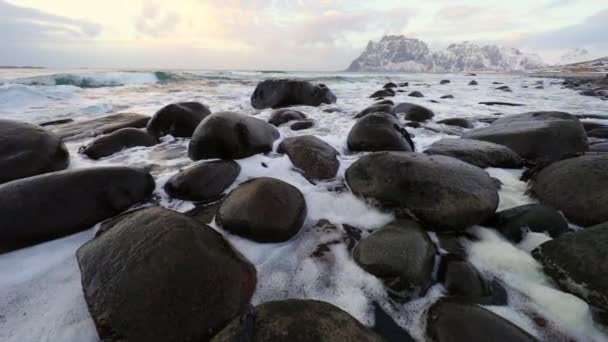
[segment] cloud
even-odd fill
[[[159,36],[172,32],[180,21],[179,15],[173,11],[165,11],[157,3],[147,3],[142,9],[140,16],[136,18],[135,26],[138,32],[151,36]]]
[[[461,20],[469,17],[474,14],[479,13],[481,9],[479,7],[471,6],[451,6],[449,7],[445,7],[437,11],[436,15],[439,19],[450,21]]]
[[[574,4],[578,1],[576,0],[553,0],[544,7],[547,9],[554,9],[563,7]]]

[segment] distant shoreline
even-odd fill
[[[0,66],[0,69],[47,69],[46,67],[36,66]]]

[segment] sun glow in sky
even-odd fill
[[[376,40],[385,34],[400,34],[424,40],[433,48],[465,40],[511,46],[538,53],[550,62],[569,48],[586,48],[598,56],[608,55],[608,3],[604,0],[513,0],[509,1],[455,0],[400,1],[395,0],[357,1],[333,0],[189,0],[170,1],[152,0],[107,0],[103,1],[77,0],[0,0],[0,41],[4,42],[0,56],[0,65],[40,65],[52,67],[111,67],[324,70],[342,70],[359,54],[369,40]]]

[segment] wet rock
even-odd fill
[[[390,106],[394,105],[394,102],[392,100],[384,100],[376,102],[375,101],[374,105],[392,105]]]
[[[405,119],[410,121],[423,122],[431,119],[434,117],[434,113],[430,110],[422,106],[410,103],[400,103],[393,108],[392,111],[395,115],[401,114],[401,113],[405,114]]]
[[[450,118],[442,120],[436,122],[439,124],[442,124],[451,126],[455,126],[465,128],[473,128],[473,123],[467,118]]]
[[[507,86],[503,86],[495,88],[496,90],[500,90],[504,92],[512,92],[512,90]]]
[[[61,138],[55,134],[39,126],[27,123],[12,120],[0,119],[0,184],[11,181],[23,178],[66,169],[70,162],[70,156]]]
[[[493,167],[504,168],[519,168],[523,166],[523,161],[516,153],[507,147],[489,142],[467,139],[454,139],[446,138],[433,143],[424,153],[431,155],[441,155],[453,157],[481,168]]]
[[[441,96],[440,99],[454,99],[454,96],[452,95],[443,95],[445,96]]]
[[[533,88],[537,89],[545,89],[544,86],[540,85]]]
[[[0,244],[4,246],[25,246],[69,235],[90,228],[97,223],[114,216],[134,205],[142,202],[151,195],[154,188],[154,180],[148,172],[126,167],[99,167],[93,168],[65,170],[14,181],[0,185]]]
[[[602,153],[608,153],[608,142],[606,143],[602,143],[591,145],[589,149],[589,152]]]
[[[221,160],[195,164],[183,170],[182,170],[167,181],[164,188],[168,195],[174,198],[191,201],[211,201],[217,199],[228,187],[234,183],[241,170],[239,164],[231,160]]]
[[[435,252],[434,246],[424,229],[414,221],[406,220],[398,220],[390,223],[380,228],[359,242],[353,250],[353,259],[363,269],[381,279],[390,290],[393,295],[404,298],[416,297],[425,293],[432,283],[432,276],[434,264]]]
[[[315,123],[313,120],[302,120],[304,121],[299,121],[292,124],[291,124],[290,128],[292,131],[296,131],[308,129],[314,127]]]
[[[467,84],[470,86],[474,86],[478,85],[478,82],[474,80],[471,81]]]
[[[365,116],[358,120],[349,133],[347,140],[348,148],[352,151],[413,151],[414,146],[408,132],[403,128],[398,120],[392,115],[381,113],[373,113]]]
[[[378,152],[364,156],[351,165],[346,172],[346,180],[354,194],[376,200],[383,207],[395,210],[399,216],[413,216],[431,229],[442,229],[461,230],[469,226],[482,222],[494,213],[498,205],[498,194],[494,183],[486,172],[477,167],[450,157],[442,156],[429,156],[419,153],[397,152]]]
[[[77,121],[61,125],[48,127],[51,131],[58,135],[64,140],[72,140],[112,133],[117,130],[130,127],[135,128],[145,128],[151,117],[145,115],[133,113],[120,113],[89,120]]]
[[[251,104],[256,109],[289,107],[294,105],[317,106],[324,104],[332,104],[336,102],[337,98],[327,86],[323,84],[314,85],[306,81],[302,81],[282,79],[272,79],[263,81],[257,85],[255,90],[251,97]]]
[[[439,300],[429,309],[427,319],[427,335],[432,341],[441,342],[484,342],[488,341],[499,342],[537,342],[537,339],[507,320],[480,306],[457,301],[443,300]]]
[[[364,326],[346,312],[328,303],[311,300],[289,299],[288,300],[268,302],[255,307],[249,314],[236,318],[223,330],[210,341],[215,342],[260,341],[287,342],[302,342],[317,341],[322,342],[343,341],[380,342],[384,340],[368,328]]]
[[[399,86],[400,87],[405,87],[409,86],[409,82],[402,82],[404,83],[400,83]]]
[[[510,148],[523,158],[527,160],[536,160],[553,161],[563,159],[577,154],[587,150],[587,137],[581,123],[576,117],[566,113],[556,112],[533,112],[503,117],[493,122],[490,126],[469,131],[464,134],[463,138],[487,141],[506,146]]]
[[[479,104],[490,106],[510,106],[514,107],[519,106],[524,106],[526,105],[522,104],[503,102],[491,101],[489,102],[479,102]]]
[[[378,98],[391,97],[395,96],[395,91],[390,88],[386,89],[379,90],[370,95],[370,98]]]
[[[438,279],[444,286],[449,296],[463,300],[467,302],[485,305],[505,305],[507,304],[503,295],[504,288],[498,291],[498,296],[493,295],[492,291],[492,287],[481,275],[470,262],[453,255],[444,255],[442,258],[438,272]]]
[[[157,138],[143,130],[134,128],[123,128],[101,137],[95,140],[87,146],[83,146],[79,149],[79,153],[85,154],[88,157],[95,160],[112,155],[124,149],[141,146],[147,147],[155,145],[159,142]]]
[[[290,121],[301,120],[307,119],[307,116],[302,112],[290,109],[278,109],[273,112],[270,117],[268,121],[271,124],[277,127]]]
[[[182,214],[158,207],[152,207],[135,212],[119,221],[111,228],[79,249],[77,253],[85,298],[100,337],[104,341],[201,341],[208,340],[244,309],[256,287],[256,269],[234,250],[222,236],[211,228]]]
[[[60,125],[73,122],[75,121],[72,119],[57,119],[59,120],[55,120],[43,122],[38,124],[38,125],[43,127],[50,126]]]
[[[378,303],[374,302],[374,317],[375,315],[374,324],[372,330],[382,337],[387,342],[416,342],[413,338],[407,331],[402,328],[394,321],[392,317],[388,315]]]
[[[551,164],[533,177],[531,188],[531,193],[538,198],[540,202],[559,210],[573,223],[583,226],[589,226],[608,221],[608,175],[608,155],[599,154],[595,155],[588,155],[565,160]]]
[[[581,123],[583,126],[586,132],[587,132],[600,128],[608,128],[608,126],[606,123],[595,121],[581,121]]]
[[[206,224],[210,224],[215,216],[217,211],[221,205],[223,201],[218,201],[210,204],[200,205],[184,213],[189,217]]]
[[[608,127],[604,127],[602,128],[596,128],[591,130],[587,132],[587,136],[590,137],[606,139],[608,139]]]
[[[340,164],[337,158],[339,154],[333,147],[317,137],[311,135],[286,138],[281,143],[278,148],[278,152],[287,154],[295,167],[303,171],[304,177],[310,180],[326,180],[335,178],[337,172]]]
[[[395,83],[391,82],[387,83],[382,87],[385,89],[392,88],[396,88],[398,87]]]
[[[451,83],[450,82],[450,80],[441,80],[440,83],[442,85]]]
[[[415,97],[420,98],[425,96],[421,93],[422,92],[417,91],[414,91],[407,95],[411,97]]]
[[[304,222],[307,212],[306,202],[301,192],[293,186],[277,179],[263,177],[253,179],[240,185],[228,195],[217,212],[216,221],[219,226],[232,233],[258,242],[280,242],[289,240],[298,233]]]
[[[191,137],[193,133],[201,121],[212,113],[208,107],[198,102],[182,102],[170,104],[162,108],[157,112],[153,116],[147,124],[147,132],[154,136],[159,137],[169,135],[176,137]]]
[[[230,112],[221,112],[209,116],[201,122],[194,133],[189,145],[188,154],[192,160],[219,158],[224,159],[239,159],[248,157],[257,154],[271,151],[273,143],[279,137],[279,133],[275,127],[261,120],[241,114]]]
[[[462,259],[466,259],[468,254],[467,255],[467,250],[461,240],[465,239],[465,235],[457,232],[436,232],[438,242],[438,246],[445,252],[452,254]]]
[[[565,233],[570,231],[567,222],[561,214],[553,208],[539,204],[528,204],[498,212],[483,225],[495,228],[502,235],[510,241],[517,243],[521,242],[528,230],[533,232],[542,233],[547,232],[552,238],[556,238]]]
[[[393,105],[389,104],[375,104],[371,106],[366,108],[360,112],[356,114],[354,118],[361,118],[369,114],[374,113],[383,113],[392,114],[393,109]]]

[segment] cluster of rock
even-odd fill
[[[581,95],[585,96],[596,97],[602,100],[608,100],[608,73],[605,78],[601,79],[567,79],[562,82],[562,85],[566,88],[572,89],[576,91]]]

